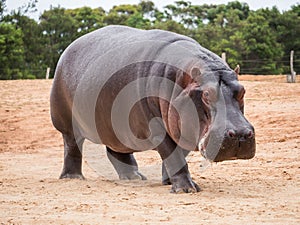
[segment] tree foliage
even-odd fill
[[[15,25],[4,23],[0,23],[0,65],[1,79],[18,79],[22,78],[22,64],[24,64],[24,50],[22,37],[23,35],[22,30],[15,27]]]
[[[0,23],[2,21],[4,13],[6,6],[6,0],[0,0]]]
[[[107,12],[101,7],[95,8],[85,7],[74,9],[66,9],[59,7],[52,7],[42,13],[38,21],[32,19],[27,15],[36,10],[37,0],[31,0],[25,5],[14,11],[7,13],[6,6],[6,0],[0,0],[0,79],[9,79],[43,77],[48,66],[53,76],[58,59],[66,47],[75,39],[87,33],[111,24],[125,25],[142,29],[162,29],[172,31],[192,37],[202,45],[219,55],[225,51],[227,55],[227,62],[232,67],[241,64],[241,73],[268,74],[276,74],[289,72],[288,59],[291,50],[295,51],[296,58],[294,67],[300,71],[300,64],[299,60],[300,54],[300,4],[293,5],[290,10],[281,13],[276,7],[251,10],[247,4],[239,1],[233,1],[226,4],[211,4],[195,5],[188,1],[180,0],[165,6],[162,10],[158,9],[152,1],[141,0],[139,4],[123,4],[114,6]]]

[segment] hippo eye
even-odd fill
[[[208,98],[209,96],[209,91],[204,91],[204,94],[203,92],[204,97]]]
[[[207,90],[205,91],[203,91],[202,98],[205,104],[209,104],[209,91]]]
[[[213,104],[217,102],[218,94],[216,88],[212,86],[208,87],[207,87],[202,90],[202,101],[207,105],[211,105],[209,106],[215,105]]]

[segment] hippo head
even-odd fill
[[[199,114],[200,122],[204,120],[200,126],[204,128],[200,136],[198,147],[204,157],[211,161],[218,162],[226,160],[243,159],[249,159],[254,157],[256,148],[255,139],[255,133],[254,128],[244,116],[244,99],[245,89],[238,81],[234,71],[229,72],[223,73],[216,82],[207,82],[199,87],[200,89],[200,96],[198,96],[201,100],[203,111]],[[204,117],[206,119],[200,119]]]
[[[255,135],[254,128],[244,116],[244,98],[245,90],[243,86],[238,82],[236,73],[232,70],[228,69],[227,70],[203,72],[191,72],[190,79],[185,87],[183,96],[189,97],[176,97],[181,100],[181,104],[177,107],[177,111],[180,116],[175,113],[175,110],[168,110],[168,121],[169,132],[174,140],[183,148],[189,150],[199,150],[204,157],[210,161],[217,162],[236,159],[249,159],[254,157],[255,153]],[[187,107],[187,99],[192,99],[193,107]]]

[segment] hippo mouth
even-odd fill
[[[198,150],[199,149],[201,154],[204,158],[210,160],[208,161],[213,161],[209,159],[208,158],[206,152],[206,148],[208,143],[210,127],[209,126],[207,127],[206,128],[203,133],[205,134],[203,135],[202,136],[202,137],[199,142],[198,146]]]

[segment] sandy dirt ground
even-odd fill
[[[256,128],[257,152],[255,159],[231,161],[214,164],[204,171],[200,170],[200,153],[194,152],[187,158],[193,179],[201,186],[202,191],[198,193],[182,194],[169,194],[170,186],[161,186],[160,161],[157,152],[151,151],[135,154],[141,171],[148,177],[147,181],[122,182],[118,180],[116,174],[107,160],[102,146],[85,142],[83,172],[87,180],[58,180],[62,168],[63,148],[61,136],[52,126],[49,113],[49,94],[52,82],[51,80],[0,81],[0,224],[223,224],[300,224],[300,83],[288,84],[283,76],[240,76],[241,82],[246,87],[245,112],[247,117]]]

